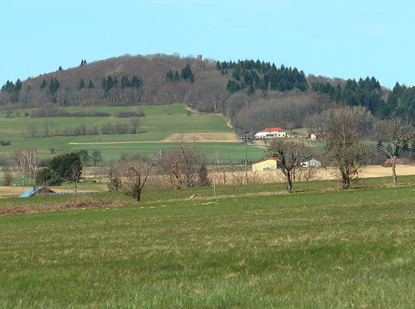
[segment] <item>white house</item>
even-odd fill
[[[310,159],[312,160],[306,161],[301,163],[301,167],[320,167],[322,166],[321,162],[315,159]]]
[[[255,134],[255,138],[258,139],[269,138],[280,137],[284,137],[286,136],[286,132],[284,129],[276,127],[272,128],[267,128]]]

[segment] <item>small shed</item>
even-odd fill
[[[279,162],[281,162],[281,160],[277,158],[269,158],[253,163],[252,166],[252,171],[257,171],[272,170],[276,170],[279,166]]]
[[[39,196],[48,195],[55,192],[47,187],[41,186],[35,186],[19,196],[20,197],[26,197]]]

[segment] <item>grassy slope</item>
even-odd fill
[[[61,129],[70,126],[77,127],[80,123],[89,126],[94,125],[98,127],[109,121],[114,123],[119,122],[129,122],[129,120],[110,117],[89,117],[43,118],[3,118],[0,122],[0,140],[11,140],[12,145],[0,147],[0,156],[7,156],[15,151],[25,147],[36,147],[41,158],[50,156],[48,147],[52,146],[59,152],[65,153],[85,149],[91,152],[95,150],[101,151],[105,161],[115,158],[119,158],[121,153],[134,153],[139,152],[152,155],[160,149],[165,149],[173,146],[172,143],[155,144],[146,142],[160,141],[174,133],[185,132],[219,132],[230,133],[234,131],[226,125],[226,120],[218,115],[193,113],[189,117],[184,104],[174,104],[168,106],[168,113],[164,111],[164,106],[114,107],[95,107],[94,110],[108,112],[113,115],[120,111],[133,110],[143,110],[147,117],[140,118],[141,123],[140,128],[146,133],[133,135],[86,136],[33,138],[22,138],[22,132],[25,132],[30,125],[36,125],[39,134],[43,134],[45,121],[49,122],[49,127],[57,126]],[[218,149],[222,152],[224,159],[239,162],[244,159],[244,145],[237,143],[199,143],[200,147],[208,153],[208,158],[213,159],[214,152]],[[75,145],[69,143],[104,143],[107,142],[145,142],[141,144],[97,145]],[[250,160],[255,161],[261,159],[263,155],[263,150],[250,146]],[[71,107],[66,109],[71,112],[79,111],[83,107]]]
[[[164,201],[121,207],[112,207],[27,215],[0,216],[0,302],[6,307],[62,307],[66,306],[157,307],[365,307],[411,307],[415,299],[413,287],[415,283],[413,238],[415,229],[414,186],[336,191],[309,191],[312,187],[320,189],[327,187],[327,182],[297,184],[297,189],[306,192],[292,194],[241,196],[248,191],[246,186],[234,191],[237,195],[212,199]],[[260,191],[261,186],[253,186],[251,191]]]

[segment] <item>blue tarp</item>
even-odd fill
[[[30,197],[35,195],[39,192],[45,187],[41,186],[38,186],[40,187],[34,187],[30,189],[24,193],[19,196],[20,197]],[[74,193],[72,192],[65,192],[57,193],[51,190],[47,189],[50,192],[44,192],[40,195],[49,195],[53,196],[58,195],[70,195]],[[77,192],[77,194],[91,194],[94,192]]]
[[[35,194],[35,193],[43,188],[43,186],[39,186],[41,187],[34,187],[25,192],[18,197],[29,197]]]

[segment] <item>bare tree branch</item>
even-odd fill
[[[400,156],[404,148],[413,137],[413,125],[407,121],[396,117],[397,116],[392,115],[389,119],[385,120],[383,124],[383,135],[384,139],[388,144],[388,146],[380,145],[379,149],[388,155],[392,162],[392,173],[393,183],[397,186],[396,165],[397,160]]]

